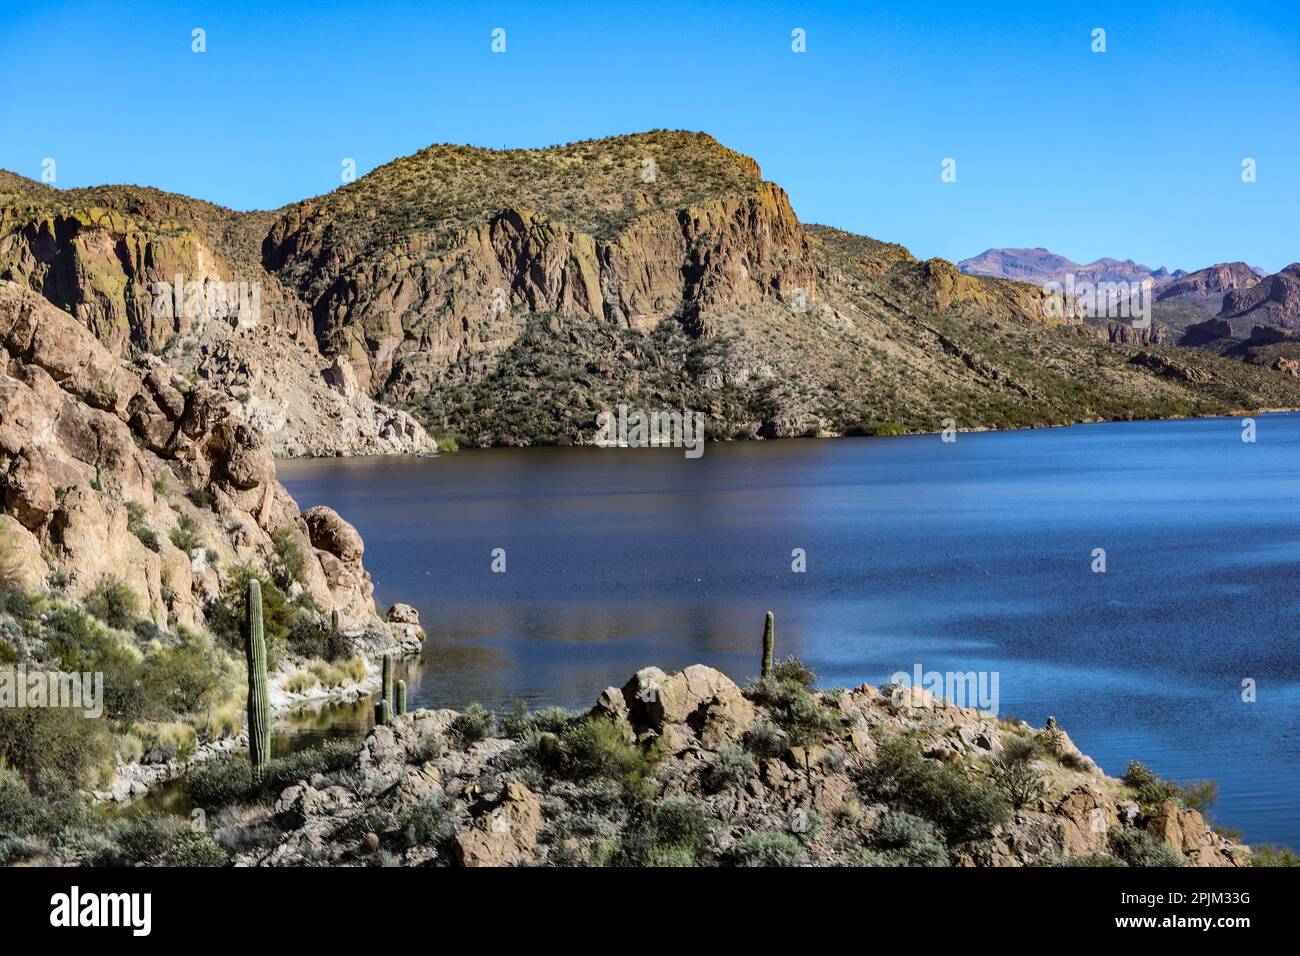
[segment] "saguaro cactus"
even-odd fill
[[[392,653],[384,655],[382,663],[382,699],[387,703],[390,716],[394,713],[395,702],[394,695],[394,661]]]
[[[254,779],[259,778],[271,756],[271,730],[267,676],[267,662],[260,583],[257,579],[251,579],[248,583],[245,629],[244,633],[248,675],[247,720],[250,762]]]
[[[397,680],[395,686],[395,706],[394,715],[399,716],[404,715],[407,710],[407,686],[405,680]]]
[[[391,719],[391,709],[387,701],[381,698],[375,707],[375,721],[377,726],[387,724]]]
[[[763,638],[763,647],[761,677],[765,679],[771,676],[773,668],[774,640],[774,615],[770,611],[766,614]]]

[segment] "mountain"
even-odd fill
[[[471,445],[592,442],[599,412],[618,406],[700,410],[714,439],[937,431],[951,417],[959,428],[1002,428],[1110,419],[1220,413],[1264,407],[1300,407],[1300,389],[1289,375],[1163,344],[1163,329],[1096,328],[1046,315],[1040,288],[970,273],[942,260],[918,260],[900,246],[800,222],[782,188],[763,179],[758,164],[701,133],[657,131],[529,151],[436,146],[392,162],[333,192],[276,210],[243,213],[144,187],[118,186],[62,191],[11,175],[0,178],[0,276],[30,288],[79,320],[115,355],[155,354],[192,381],[209,383],[236,401],[279,455],[427,451],[434,435]],[[1099,259],[1096,276],[1116,279],[1163,273],[1132,264]],[[223,308],[221,290],[247,287],[258,293],[257,308]],[[1069,263],[1042,250],[1029,250],[1039,271]],[[167,294],[179,274],[187,296]]]
[[[1041,286],[1048,282],[1064,282],[1067,274],[1074,274],[1076,282],[1085,281],[1135,282],[1150,278],[1157,283],[1184,275],[1181,270],[1170,272],[1163,267],[1156,269],[1127,260],[1103,258],[1087,264],[1081,264],[1041,247],[1031,248],[991,248],[977,256],[959,261],[958,268],[965,274],[1004,278],[1027,282]]]
[[[1250,286],[1229,290],[1223,297],[1221,315],[1234,319],[1247,319],[1254,323],[1290,328],[1300,327],[1300,263],[1292,263],[1274,275],[1267,276]]]

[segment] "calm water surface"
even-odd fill
[[[709,444],[703,458],[687,461],[679,450],[540,449],[467,451],[434,459],[371,458],[280,462],[279,475],[303,507],[328,503],[360,530],[380,604],[403,601],[417,606],[430,638],[411,682],[414,705],[460,707],[468,703],[588,706],[602,689],[652,662],[668,670],[701,661],[742,680],[757,671],[763,612],[775,611],[779,656],[794,654],[814,665],[823,686],[885,681],[896,670],[997,671],[1001,712],[1041,724],[1049,713],[1112,775],[1136,757],[1173,779],[1212,778],[1221,784],[1216,819],[1254,839],[1300,844],[1300,658],[1296,633],[1300,574],[1300,415],[1260,416],[1257,443],[1243,444],[1238,420],[1108,424],[1039,431],[961,435],[952,445],[933,437]],[[1091,573],[1094,548],[1105,548],[1107,573]],[[790,571],[794,548],[807,552],[807,573]],[[495,548],[506,549],[507,573],[490,571]],[[1258,702],[1241,701],[1244,678],[1257,682]]]

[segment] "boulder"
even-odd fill
[[[331,508],[322,505],[313,507],[301,514],[307,526],[312,546],[337,557],[346,564],[356,564],[361,561],[364,550],[364,542],[356,529]]]
[[[418,610],[408,604],[396,603],[389,608],[385,616],[386,622],[413,625],[420,625]]]
[[[479,818],[472,827],[456,834],[453,839],[457,860],[465,867],[508,866],[527,861],[534,851],[543,822],[540,801],[525,785],[513,780],[506,786],[499,804],[487,814]]]

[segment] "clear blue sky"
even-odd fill
[[[274,207],[337,187],[342,157],[355,157],[359,173],[436,141],[526,148],[657,127],[702,130],[759,161],[766,176],[788,189],[799,217],[902,243],[919,255],[960,259],[992,246],[1043,246],[1082,261],[1105,255],[1188,269],[1236,258],[1273,270],[1300,257],[1300,4],[995,3],[495,3],[281,2],[271,12],[254,3],[68,3],[50,2],[5,4],[0,13],[0,166],[39,179],[43,158],[55,157],[60,187],[125,181],[158,186],[241,209]],[[1090,52],[1092,28],[1107,30],[1107,53]],[[940,163],[957,159],[957,183],[940,183]],[[206,29],[207,53],[191,53],[191,29]],[[791,29],[806,29],[807,53],[791,53]],[[1258,182],[1240,181],[1244,157],[1257,160]],[[489,50],[494,27],[507,30],[504,55]]]

